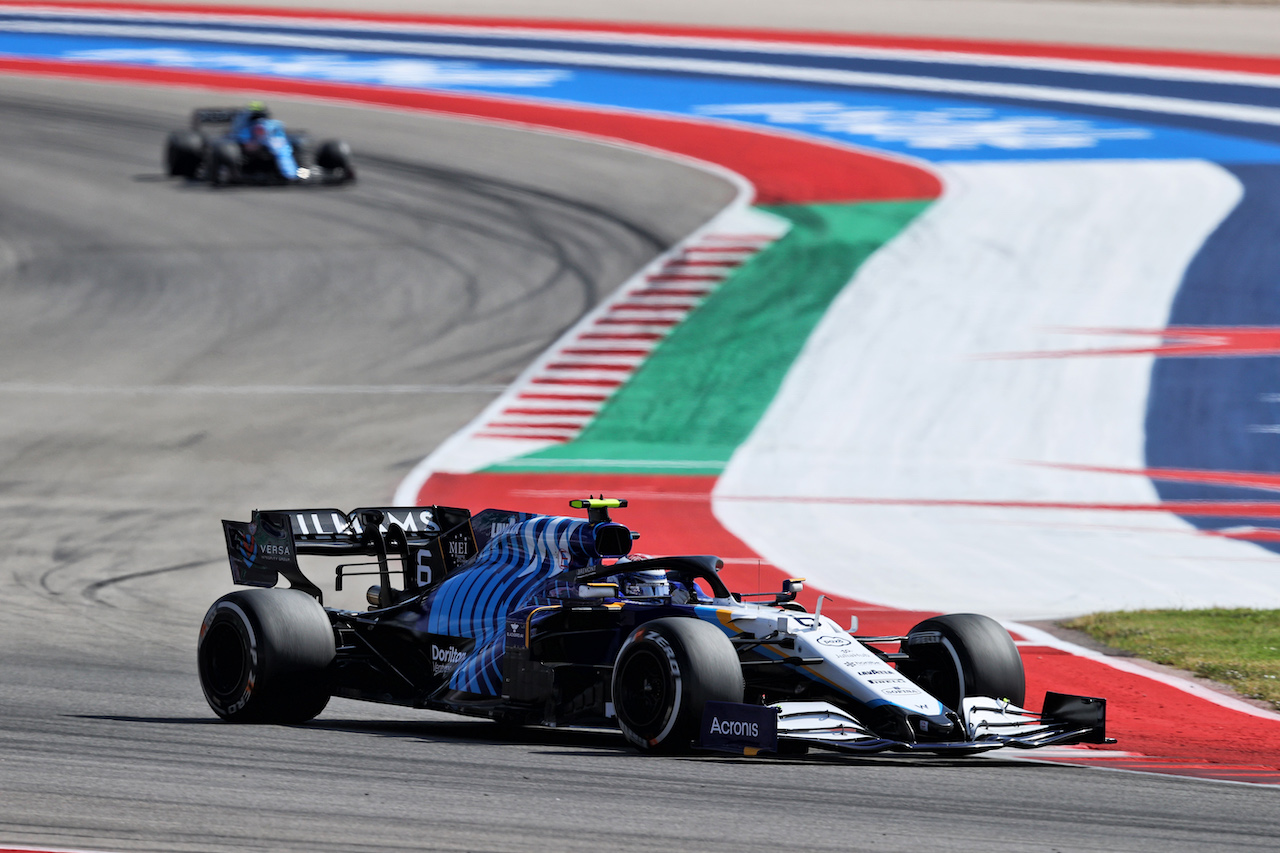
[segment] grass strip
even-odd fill
[[[1100,642],[1151,661],[1185,670],[1226,685],[1247,697],[1262,700],[1280,711],[1280,610],[1228,609],[1201,609],[1197,610],[1144,610],[1095,613],[1060,623],[1065,628],[1082,631]]]

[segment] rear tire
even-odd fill
[[[328,616],[317,601],[304,593],[285,589],[238,590],[222,597],[209,609],[201,628],[197,652],[200,681],[209,705],[221,718],[235,722],[298,723],[314,718],[325,708],[330,697],[327,669],[335,657],[335,639]]]
[[[726,636],[714,625],[691,618],[672,617],[654,620],[637,628],[626,641],[616,660],[612,680],[612,696],[619,727],[626,738],[643,752],[668,753],[687,750],[701,721],[704,707],[707,701],[742,702],[744,679],[737,653]]]
[[[193,131],[174,131],[169,134],[165,151],[165,165],[167,176],[174,177],[195,178],[205,156],[203,136]]]
[[[243,161],[243,155],[238,144],[227,140],[223,140],[213,145],[208,153],[206,171],[210,182],[217,186],[225,186],[240,183],[242,179]]]
[[[1021,657],[1009,633],[995,620],[979,614],[950,614],[926,620],[912,628],[903,647],[911,659],[898,664],[902,672],[949,708],[957,711],[962,697],[983,696],[1007,700],[1021,707],[1025,700],[1025,675]]]

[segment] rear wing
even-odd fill
[[[423,507],[366,507],[346,512],[333,508],[255,511],[249,522],[222,520],[233,582],[239,585],[274,587],[282,575],[290,584],[322,601],[322,591],[301,572],[297,556],[373,557],[375,562],[336,566],[335,589],[341,590],[345,569],[368,565],[377,567],[375,572],[345,572],[349,575],[376,574],[380,577],[379,605],[388,606],[401,594],[414,594],[434,586],[477,553],[477,546],[468,509],[427,505]],[[404,589],[398,592],[391,587],[390,574],[402,574]],[[399,560],[399,568],[391,569],[390,560]]]
[[[193,130],[199,131],[203,126],[213,124],[228,124],[232,123],[237,113],[241,111],[244,107],[212,107],[208,108],[198,108],[192,111],[191,126]]]

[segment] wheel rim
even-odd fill
[[[207,685],[216,696],[226,697],[236,694],[247,679],[249,661],[242,636],[233,626],[225,622],[219,622],[210,627],[201,646],[201,667]]]
[[[665,715],[669,701],[670,690],[668,678],[670,663],[664,656],[659,656],[649,649],[635,649],[625,662],[618,678],[618,696],[614,696],[618,715],[634,729],[643,730],[658,727]]]

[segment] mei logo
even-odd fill
[[[755,722],[748,722],[732,720],[721,721],[717,718],[713,717],[709,732],[713,734],[725,736],[759,738],[759,724]]]

